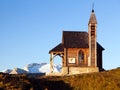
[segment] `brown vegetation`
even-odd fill
[[[120,90],[120,68],[117,69],[96,73],[83,74],[79,75],[63,76],[59,77],[53,76],[42,76],[35,78],[30,78],[26,75],[25,74],[21,75],[13,75],[0,73],[0,90]]]

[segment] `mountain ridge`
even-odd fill
[[[50,64],[46,63],[30,63],[32,64],[28,64],[23,68],[16,68],[10,69],[6,69],[2,71],[3,73],[14,74],[20,74],[33,73],[50,73]],[[55,65],[57,64],[54,64],[54,72],[60,72],[62,66],[59,64]]]

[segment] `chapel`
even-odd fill
[[[54,73],[54,67],[53,65],[54,57],[58,55],[59,56],[61,57],[62,61],[62,66],[61,70],[60,75],[65,75],[70,74],[68,75],[77,74],[85,73],[98,72],[104,70],[103,68],[102,61],[102,52],[104,49],[97,41],[97,21],[94,10],[92,10],[90,18],[88,22],[88,32],[82,31],[63,31],[62,34],[62,40],[59,44],[49,51],[50,57],[50,65],[51,73]]]

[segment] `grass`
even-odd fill
[[[78,75],[64,76],[59,77],[57,76],[42,76],[35,78],[30,78],[26,76],[28,75],[13,75],[0,73],[0,90],[30,90],[120,90],[120,68],[116,69],[102,72],[95,73],[83,74]]]

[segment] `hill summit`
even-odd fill
[[[93,73],[83,74],[74,75],[64,76],[40,76],[36,78],[31,78],[26,75],[28,74],[10,74],[0,73],[0,90],[120,90],[120,68],[116,68],[118,69],[115,69],[107,71]]]

